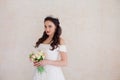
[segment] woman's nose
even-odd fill
[[[49,28],[46,28],[46,31],[49,31]]]

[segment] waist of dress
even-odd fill
[[[57,69],[61,70],[61,67],[57,66],[50,65],[46,65],[43,67],[47,70],[54,70],[56,69],[59,70]]]

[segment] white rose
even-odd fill
[[[36,53],[35,56],[37,59],[39,56],[39,54]]]
[[[33,54],[31,58],[35,59],[37,57],[34,55]]]
[[[45,55],[42,56],[44,60],[45,56]]]
[[[43,51],[38,52],[39,55],[42,56],[43,55]]]

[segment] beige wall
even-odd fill
[[[67,80],[120,80],[120,25],[120,1],[118,0],[58,0],[5,0],[0,0],[0,80],[32,80],[33,72],[34,69],[31,63],[29,62],[28,55],[30,53],[35,42],[42,34],[44,28],[43,23],[43,19],[48,15],[53,15],[56,17],[60,18],[62,29],[63,27],[63,36],[66,42],[68,50],[69,63],[68,67],[62,68],[64,69],[64,73]]]

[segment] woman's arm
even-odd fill
[[[54,60],[56,61],[52,60],[43,60],[39,62],[35,63],[34,62],[34,66],[40,66],[47,65],[48,63],[48,65],[61,66],[66,66],[67,64],[67,54],[64,52],[59,51],[61,52],[59,53],[61,58],[60,60]],[[60,44],[62,44],[63,46],[64,42],[63,39],[60,39]]]
[[[52,60],[41,60],[40,62],[34,63],[34,66],[41,66],[48,65],[61,66],[66,66],[67,64],[67,54],[63,52],[60,52],[61,59],[59,60],[54,60],[56,61]]]
[[[61,59],[59,60],[54,61],[50,60],[48,60],[48,64],[50,65],[59,66],[66,66],[67,64],[67,54],[64,52],[60,52],[60,55]]]

